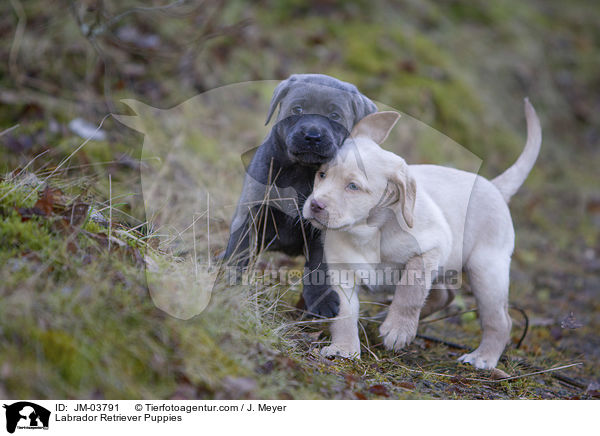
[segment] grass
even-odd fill
[[[364,327],[362,341],[366,348],[361,361],[323,359],[318,354],[318,347],[327,340],[323,322],[300,322],[293,304],[299,293],[298,287],[257,285],[234,288],[215,288],[209,305],[201,315],[186,321],[168,316],[154,306],[149,296],[142,258],[145,252],[152,250],[140,237],[135,244],[115,244],[108,252],[107,227],[88,220],[80,228],[58,229],[51,224],[58,220],[59,206],[55,203],[51,212],[23,221],[23,207],[36,207],[29,192],[37,187],[26,187],[15,178],[2,181],[3,199],[2,243],[11,240],[14,247],[26,252],[20,255],[9,252],[8,257],[19,262],[5,262],[1,276],[11,278],[3,284],[0,314],[2,320],[3,392],[12,397],[67,398],[358,398],[546,398],[575,395],[545,373],[502,383],[455,361],[460,351],[422,339],[397,356],[378,345],[377,322],[368,321],[379,308],[378,304],[368,305],[361,322]],[[422,334],[444,337],[452,332],[474,345],[478,328],[474,317],[464,315],[423,325]],[[538,356],[542,362],[521,350],[511,350],[499,367],[511,375],[527,373],[519,362],[531,362],[549,367],[566,361],[562,354]],[[167,254],[155,252],[165,262],[177,261]],[[280,255],[271,255],[267,262],[280,262]],[[461,304],[473,304],[465,296]]]

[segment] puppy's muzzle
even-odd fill
[[[312,213],[316,215],[320,214],[321,212],[325,210],[326,206],[321,202],[317,200],[313,199],[311,202],[310,207]]]
[[[318,130],[314,128],[310,128],[309,130],[304,133],[304,139],[306,144],[312,147],[321,143],[322,137],[322,133]]]
[[[328,161],[334,156],[338,146],[343,141],[346,133],[342,126],[335,125],[323,115],[309,114],[294,118],[290,117],[291,121],[296,121],[287,136],[286,141],[289,155],[299,163],[313,165],[324,163]]]
[[[307,217],[308,219],[316,221],[319,224],[326,227],[328,222],[329,216],[327,209],[327,207],[325,203],[316,199],[312,199],[310,203],[310,216]]]
[[[319,160],[326,161],[333,157],[336,148],[333,142],[331,135],[324,129],[319,126],[310,125],[301,127],[298,130],[292,137],[292,145],[290,148],[290,152],[295,156],[300,157],[310,155]]]

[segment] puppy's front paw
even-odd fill
[[[322,348],[320,354],[325,357],[342,357],[347,358],[356,359],[360,360],[360,345],[353,345],[349,346],[336,344],[332,344]]]
[[[416,336],[417,328],[417,322],[405,320],[406,321],[391,319],[388,317],[380,327],[379,331],[384,340],[383,341],[385,348],[389,350],[398,351],[413,341]]]
[[[478,369],[492,369],[496,367],[498,361],[500,356],[494,354],[481,352],[478,348],[477,350],[459,357],[458,360],[461,362],[470,364]]]

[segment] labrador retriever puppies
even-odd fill
[[[480,347],[458,359],[481,369],[490,369],[495,367],[509,339],[511,322],[508,312],[509,272],[515,237],[511,216],[507,203],[526,179],[537,158],[541,144],[541,128],[534,107],[525,99],[528,136],[524,150],[513,166],[491,181],[475,174],[441,166],[427,165],[409,165],[400,157],[379,147],[399,117],[399,113],[382,112],[369,115],[356,125],[334,160],[322,166],[317,173],[313,191],[303,207],[304,217],[324,232],[324,253],[330,270],[348,268],[354,273],[349,281],[340,280],[335,288],[340,296],[340,312],[331,325],[332,343],[320,351],[326,356],[360,357],[360,347],[357,324],[359,307],[358,288],[365,279],[377,275],[361,274],[366,270],[377,269],[382,263],[399,265],[402,270],[402,278],[396,285],[394,297],[380,331],[386,349],[398,350],[410,343],[416,336],[420,313],[425,305],[432,287],[446,287],[440,271],[465,270],[477,301],[482,331]]]
[[[306,259],[303,287],[303,296],[307,311],[315,316],[332,317],[338,313],[339,297],[322,278],[326,277],[326,266],[323,260],[323,248],[319,231],[301,219],[301,211],[305,200],[311,191],[315,173],[320,165],[332,159],[355,124],[365,116],[376,111],[376,106],[353,85],[322,74],[301,74],[292,76],[278,85],[274,92],[267,118],[267,124],[279,106],[276,123],[267,138],[257,150],[249,164],[240,199],[230,227],[230,235],[224,258],[237,269],[247,265],[250,251],[258,252],[264,249],[281,251],[292,256],[305,255]]]

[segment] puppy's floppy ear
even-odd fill
[[[366,136],[378,144],[383,143],[400,117],[399,113],[392,111],[384,111],[382,112],[378,112],[368,115],[355,125],[351,133],[352,137]]]
[[[351,98],[354,115],[354,124],[355,124],[366,116],[375,112],[377,112],[377,108],[375,104],[368,98],[362,94],[358,93]]]
[[[395,171],[389,179],[384,193],[377,207],[386,207],[400,202],[403,218],[410,229],[414,224],[414,210],[416,198],[416,181],[411,175],[405,162],[401,167]]]
[[[280,102],[288,94],[292,84],[296,80],[293,74],[291,77],[281,82],[274,90],[267,116],[266,120],[265,125],[267,125]]]

